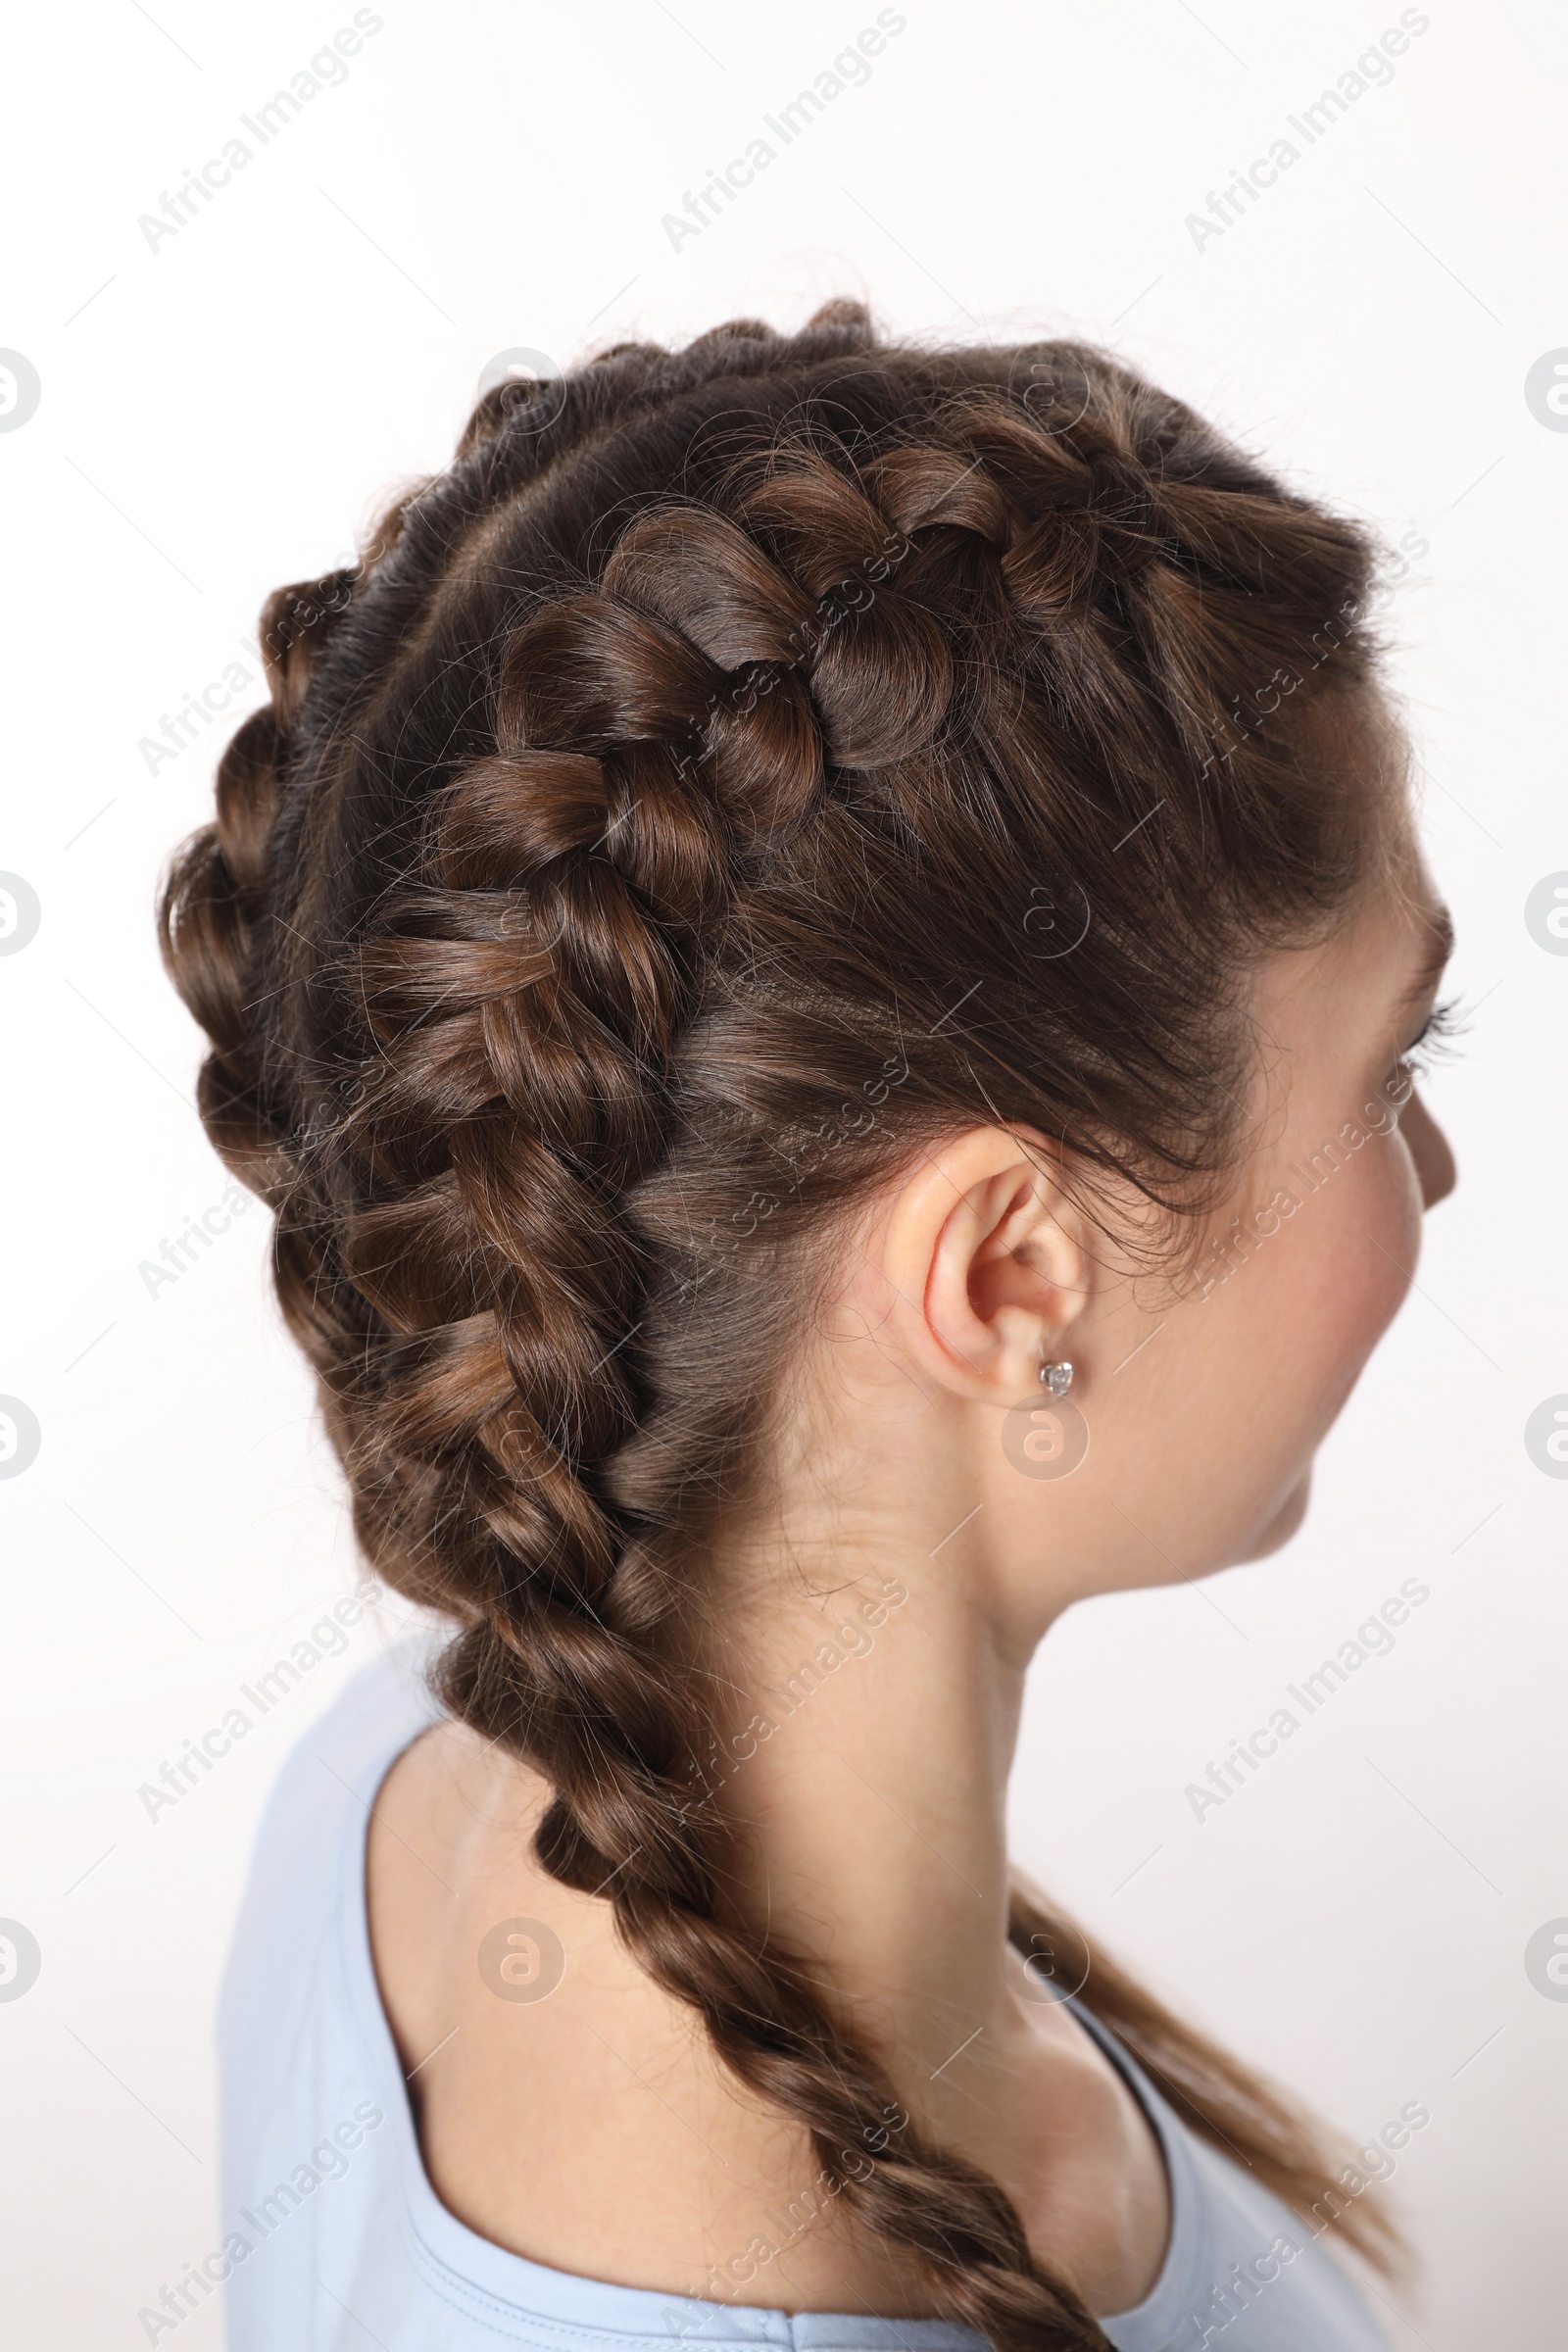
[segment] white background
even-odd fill
[[[1240,221],[1199,247],[1185,220],[1399,18],[1388,0],[1003,6],[913,0],[883,56],[715,221],[675,249],[661,221],[875,19],[871,0],[524,7],[391,0],[359,57],[180,232],[150,249],[137,221],[352,19],[346,0],[97,2],[12,27],[4,169],[12,249],[0,334],[40,371],[38,413],[0,440],[7,687],[0,860],[39,894],[38,936],[0,964],[8,1214],[0,1387],[38,1415],[39,1457],[1,1487],[7,1829],[0,1909],[38,1937],[43,1974],[0,2014],[12,2337],[108,2352],[145,2342],[137,2309],[217,2242],[212,2003],[256,1813],[285,1751],[385,1631],[368,1625],[176,1807],[150,1821],[136,1795],[357,1574],[336,1474],[268,1296],[259,1206],[156,1297],[137,1269],[225,1186],[189,1106],[199,1040],[160,973],[149,909],[161,859],[207,809],[219,731],[149,772],[139,741],[244,654],[265,593],[340,559],[388,485],[443,464],[491,357],[516,345],[570,359],[630,335],[675,340],[738,313],[792,326],[832,293],[864,294],[890,328],[963,339],[1072,332],[1109,341],[1315,491],[1428,548],[1383,610],[1423,769],[1427,839],[1460,929],[1455,984],[1478,1012],[1463,1054],[1429,1090],[1458,1148],[1460,1192],[1433,1217],[1419,1285],[1326,1449],[1305,1532],[1260,1567],[1076,1612],[1037,1666],[1015,1793],[1018,1853],[1158,1987],[1364,2135],[1416,2100],[1432,2112],[1393,2180],[1428,2266],[1400,2350],[1544,2352],[1562,2341],[1563,2058],[1568,2011],[1526,1978],[1527,1939],[1568,1909],[1561,1750],[1562,1538],[1568,1490],[1526,1455],[1526,1416],[1568,1386],[1564,1300],[1562,1012],[1568,966],[1526,931],[1526,893],[1568,861],[1558,704],[1568,441],[1526,408],[1526,371],[1568,338],[1561,188],[1568,18],[1550,6],[1432,3],[1429,28]],[[1183,1791],[1411,1574],[1432,1592],[1398,1637],[1227,1805],[1196,1821]],[[221,2342],[210,2306],[179,2328],[180,2352]]]

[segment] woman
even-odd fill
[[[172,975],[212,1038],[201,1106],[217,1148],[275,1211],[278,1293],[314,1366],[373,1567],[454,1628],[423,1707],[393,1664],[355,1690],[290,1768],[265,1830],[225,2008],[233,2342],[452,2347],[660,2337],[880,2346],[1360,2348],[1384,2339],[1322,2235],[1387,2253],[1388,2223],[1344,2152],[1247,2070],[1184,2027],[1008,1874],[1003,1805],[1029,1656],[1071,1601],[1264,1556],[1300,1523],[1313,1454],[1408,1285],[1422,1211],[1452,1185],[1449,1153],[1410,1085],[1446,951],[1363,619],[1371,555],[1357,529],[1287,493],[1173,399],[1078,347],[925,352],[880,345],[859,309],[834,304],[793,339],[738,321],[676,353],[625,345],[561,382],[488,394],[450,470],[394,511],[359,568],[274,597],[264,621],[272,704],[241,729],[220,771],[218,819],[175,862],[163,910]]]

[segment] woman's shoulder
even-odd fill
[[[368,1829],[365,1903],[378,1985],[395,2040],[406,2055],[428,2048],[454,1998],[454,1978],[467,1973],[456,1957],[493,1918],[561,1905],[562,1889],[547,1879],[530,1852],[532,1838],[551,1792],[534,1772],[462,1723],[447,1718],[428,1724],[398,1755],[381,1780]]]
[[[427,1686],[428,1637],[416,1637],[399,1642],[359,1672],[293,1748],[271,1789],[259,1824],[223,1988],[222,2015],[226,2038],[263,2009],[304,1998],[331,1932],[363,1845],[362,1831],[391,1764],[440,1717]]]

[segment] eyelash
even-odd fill
[[[1433,1008],[1417,1037],[1399,1057],[1399,1068],[1418,1077],[1429,1070],[1433,1061],[1452,1049],[1452,1041],[1467,1031],[1468,1025],[1458,1014],[1458,1000],[1448,1000]]]

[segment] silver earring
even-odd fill
[[[1054,1396],[1063,1396],[1072,1386],[1074,1375],[1074,1366],[1069,1362],[1050,1362],[1041,1364],[1039,1377],[1042,1384],[1046,1386]]]

